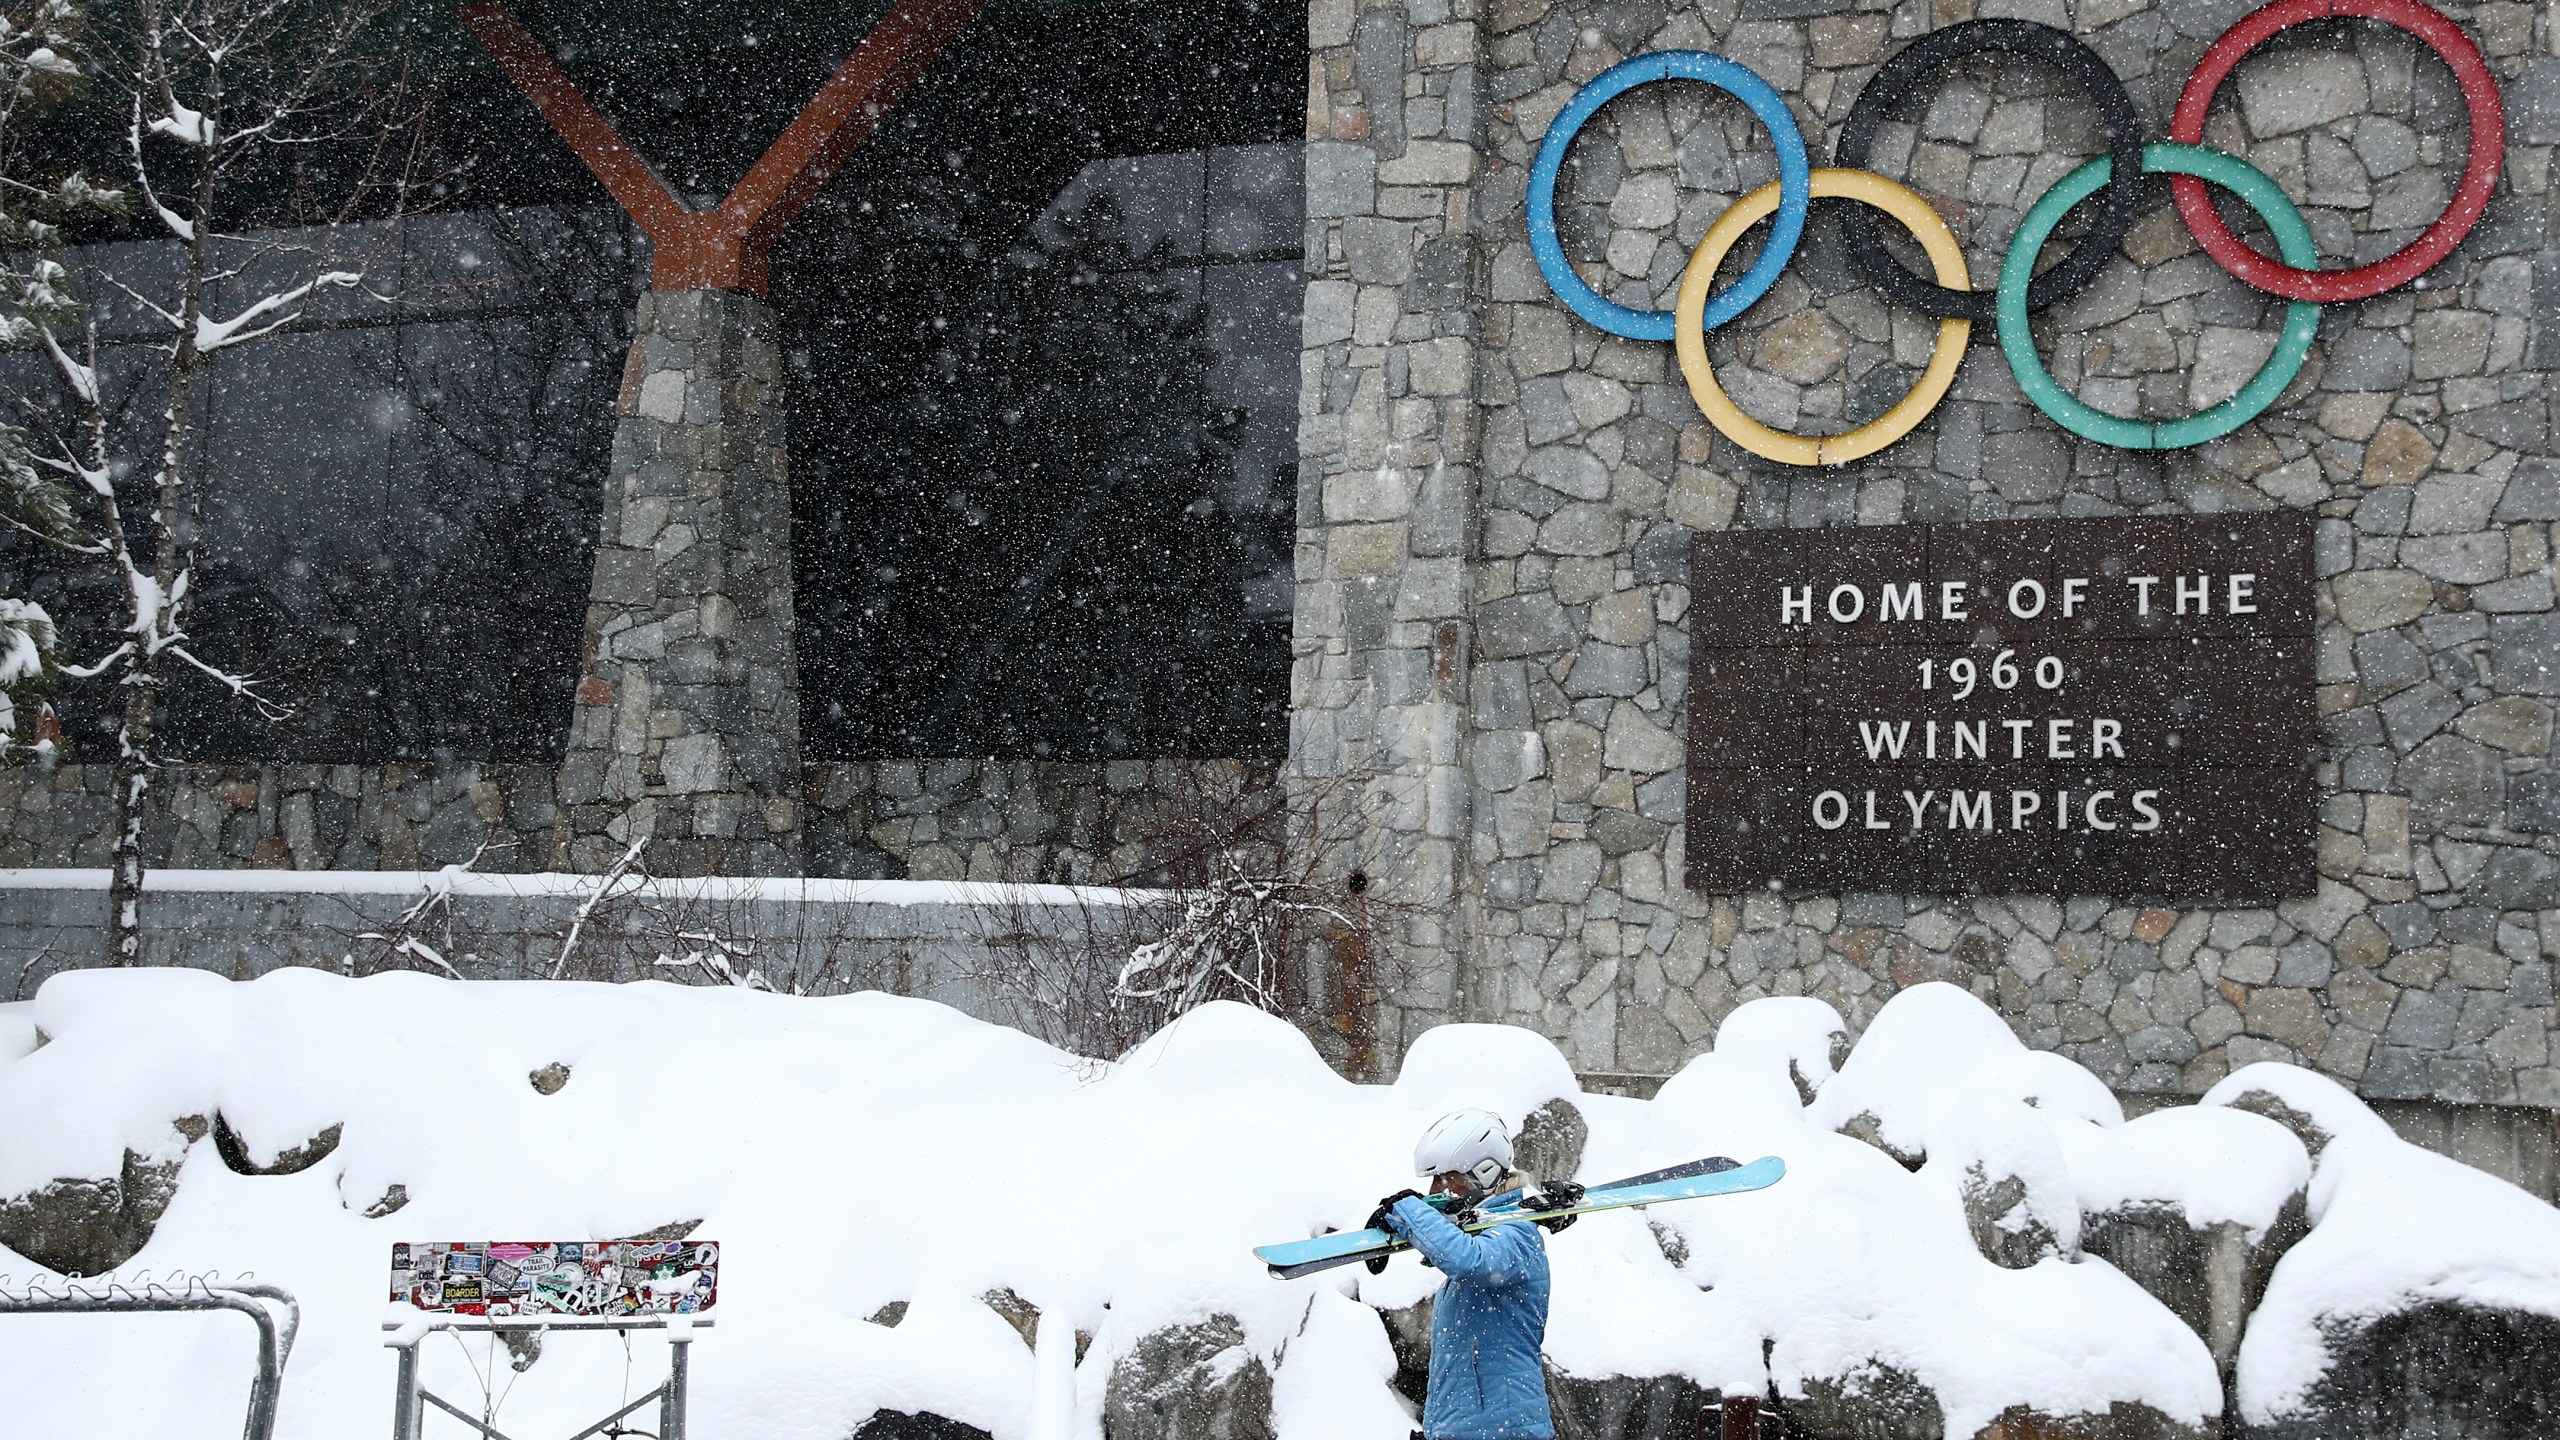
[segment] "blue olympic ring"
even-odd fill
[[[1771,232],[1756,262],[1730,286],[1708,298],[1701,327],[1709,330],[1741,314],[1769,290],[1791,259],[1803,229],[1811,197],[1810,168],[1802,133],[1781,95],[1754,71],[1722,56],[1700,51],[1665,51],[1631,58],[1609,69],[1580,90],[1550,126],[1531,173],[1527,202],[1527,225],[1533,256],[1551,288],[1575,314],[1599,329],[1628,339],[1672,341],[1676,328],[1672,311],[1638,311],[1606,299],[1582,281],[1567,261],[1554,222],[1554,189],[1563,158],[1579,128],[1607,101],[1640,84],[1671,78],[1697,79],[1742,100],[1770,132],[1777,151],[1780,194]]]

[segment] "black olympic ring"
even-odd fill
[[[1861,91],[1836,142],[1834,166],[1866,169],[1875,131],[1892,105],[1951,61],[1992,51],[2041,60],[2064,72],[2091,98],[2107,136],[2113,164],[2089,230],[2064,260],[2035,277],[2027,289],[2027,308],[2035,311],[2077,294],[2090,284],[2139,218],[2144,137],[2141,120],[2124,85],[2094,50],[2064,31],[2032,21],[1980,18],[1926,34],[1887,61]],[[1967,319],[1987,329],[1997,324],[1997,296],[1993,290],[1955,291],[1910,273],[1883,247],[1872,210],[1845,206],[1840,217],[1853,260],[1869,279],[1895,301],[1938,319]]]

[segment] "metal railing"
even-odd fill
[[[245,1440],[272,1440],[284,1371],[299,1328],[299,1306],[293,1295],[280,1287],[256,1282],[250,1277],[224,1281],[217,1273],[176,1275],[157,1280],[144,1271],[129,1279],[110,1276],[79,1280],[38,1277],[21,1286],[9,1276],[0,1275],[0,1314],[80,1314],[233,1310],[248,1316],[258,1331],[257,1366],[251,1388],[244,1431]]]
[[[643,1433],[624,1430],[619,1422],[653,1402],[659,1406],[658,1440],[686,1440],[689,1387],[689,1353],[695,1330],[715,1323],[707,1316],[636,1315],[625,1317],[475,1317],[423,1311],[396,1303],[384,1324],[386,1346],[397,1351],[393,1440],[421,1440],[426,1410],[429,1404],[471,1428],[483,1440],[511,1440],[488,1421],[475,1416],[425,1388],[420,1371],[419,1343],[433,1331],[532,1331],[542,1333],[611,1330],[628,1338],[628,1331],[665,1330],[669,1349],[669,1375],[664,1382],[573,1435],[569,1440]]]

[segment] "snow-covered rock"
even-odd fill
[[[1113,1440],[1270,1440],[1273,1399],[1269,1367],[1247,1347],[1242,1327],[1230,1316],[1222,1315],[1146,1335],[1115,1364],[1108,1380],[1104,1408],[1104,1431]]]
[[[1932,1133],[1951,1103],[1976,1097],[2006,1098],[2109,1126],[2123,1123],[2121,1104],[2095,1075],[2061,1055],[2027,1048],[1995,1011],[1958,986],[1936,980],[1904,989],[1880,1009],[1834,1079],[1822,1086],[1813,1114],[1824,1127],[1868,1139],[1913,1167],[1927,1158]]]
[[[1942,981],[1912,986],[1887,1003],[1811,1106],[1816,1122],[1880,1147],[1957,1201],[1977,1250],[2008,1268],[2025,1268],[2051,1256],[2074,1260],[2079,1253],[2080,1207],[2071,1173],[2047,1122],[2064,1118],[2107,1127],[2123,1121],[2119,1102],[2094,1075],[2064,1057],[2028,1049],[2000,1017],[1967,991]]]
[[[2228,1385],[2245,1323],[2278,1260],[2306,1229],[2303,1195],[2311,1173],[2308,1155],[2291,1131],[2261,1116],[2225,1107],[2185,1106],[2156,1111],[2118,1127],[2103,1127],[2078,1117],[2047,1115],[2078,1193],[2083,1248],[2119,1267],[2205,1339]]]
[[[2308,1436],[2370,1377],[2455,1387],[2375,1348],[2412,1335],[2434,1356],[2456,1335],[2530,1345],[2560,1321],[2560,1214],[2484,1177],[2401,1144],[2349,1095],[2282,1068],[2241,1072],[2206,1106],[2123,1121],[2112,1095],[2076,1065],[2026,1050],[1969,994],[1936,984],[1904,992],[1843,1058],[1839,1016],[1811,999],[1752,1001],[1651,1101],[1583,1093],[1551,1042],[1507,1027],[1449,1026],[1422,1037],[1393,1085],[1346,1083],[1283,1021],[1228,1004],[1198,1010],[1114,1061],[1080,1057],[930,1003],[871,994],[807,1001],[729,990],[277,973],[249,983],[161,970],[68,973],[1,1017],[0,1086],[0,1269],[252,1270],[303,1300],[279,1435],[296,1440],[374,1428],[393,1372],[377,1328],[393,1240],[687,1235],[724,1242],[719,1322],[693,1351],[696,1431],[791,1439],[1404,1440],[1413,1428],[1436,1273],[1411,1260],[1275,1283],[1249,1247],[1356,1223],[1409,1176],[1412,1137],[1446,1108],[1476,1103],[1531,1129],[1522,1147],[1588,1184],[1713,1154],[1784,1157],[1787,1179],[1758,1193],[1591,1216],[1551,1238],[1553,1390],[1590,1440],[1689,1433],[1712,1396],[1767,1395],[1809,1434],[1918,1440],[2183,1440],[2208,1434],[2226,1408],[2214,1347],[2263,1278],[2267,1296],[2237,1346],[2240,1399],[2252,1422]],[[199,1318],[15,1322],[0,1361],[10,1436],[213,1436],[234,1429],[247,1372],[243,1337]],[[559,1335],[519,1375],[486,1339],[434,1340],[420,1353],[432,1389],[477,1403],[490,1376],[507,1433],[573,1430],[660,1372],[658,1341]],[[2156,1240],[2204,1247],[2149,1263],[2124,1236]]]
[[[2292,1066],[2258,1063],[2226,1077],[2201,1102],[2274,1116],[2296,1132],[2313,1159],[2307,1199],[2308,1231],[2275,1266],[2238,1350],[2237,1399],[2250,1434],[2304,1440],[2340,1434],[2433,1435],[2452,1440],[2522,1440],[2560,1433],[2560,1212],[2502,1180],[2400,1140],[2384,1121],[2336,1082]]]

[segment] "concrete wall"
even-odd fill
[[[150,881],[142,903],[143,963],[210,970],[240,980],[292,965],[363,975],[402,970],[475,979],[659,980],[700,986],[754,982],[788,994],[835,995],[870,989],[929,999],[1092,1053],[1115,1053],[1156,1022],[1141,1007],[1113,1006],[1106,992],[1115,968],[1090,964],[1093,955],[1119,955],[1160,933],[1166,915],[1143,895],[1040,885],[945,885],[692,881],[622,882],[598,899],[595,878],[470,876],[433,897],[433,872],[378,872],[342,877],[167,870]],[[105,871],[18,873],[0,881],[0,1003],[25,999],[55,973],[104,964]]]
[[[1527,171],[1549,120],[1581,84],[1624,56],[1674,47],[1720,51],[1753,65],[1788,97],[1819,165],[1866,77],[1909,38],[1978,13],[1970,0],[1317,0],[1312,9],[1294,778],[1304,805],[1373,814],[1372,872],[1423,910],[1403,937],[1418,978],[1389,997],[1390,1034],[1461,1018],[1516,1020],[1551,1033],[1583,1071],[1662,1075],[1708,1045],[1722,1015],[1759,994],[1818,994],[1859,1026],[1900,986],[1951,979],[1996,1005],[2023,1037],[2134,1091],[2191,1096],[2250,1060],[2294,1060],[2383,1099],[2560,1106],[2551,967],[2560,950],[2560,818],[2548,756],[2560,654],[2551,557],[2560,475],[2552,456],[2549,369],[2560,362],[2560,252],[2549,239],[2553,142],[2560,141],[2560,40],[2548,5],[2450,4],[2505,86],[2511,127],[2504,175],[2480,228],[2423,286],[2325,309],[2310,365],[2268,414],[2200,450],[2143,455],[2079,441],[2027,405],[1984,326],[1948,400],[1905,441],[1864,462],[1816,472],[1759,462],[1703,424],[1668,346],[1608,338],[1557,303],[1531,261],[1523,216]],[[2113,896],[1701,895],[1682,888],[1688,534],[1699,531],[2286,508],[2318,514],[2319,893],[2269,908]],[[2461,109],[2446,71],[2400,33],[2342,22],[2284,38],[2243,65],[2207,136],[2276,176],[2306,207],[2331,262],[2393,250],[2438,212],[2461,167]],[[1622,304],[1667,309],[1690,246],[1736,193],[1773,176],[1766,137],[1740,107],[1693,85],[1651,85],[1613,102],[1585,129],[1558,195],[1561,233],[1585,276]],[[2279,310],[2224,276],[2161,204],[2085,294],[2036,324],[2042,353],[2066,386],[2118,411],[2178,415],[2233,389],[2267,351]],[[1935,330],[1864,284],[1820,211],[1779,286],[1710,346],[1722,383],[1763,420],[1807,431],[1845,428],[1907,389]],[[1987,286],[2023,206],[2100,143],[2091,108],[2057,75],[2013,65],[1952,71],[1881,131],[1874,164],[1935,197]],[[2224,0],[1991,0],[1978,10],[2068,26],[2123,77],[2155,138],[2197,55],[2249,6]]]

